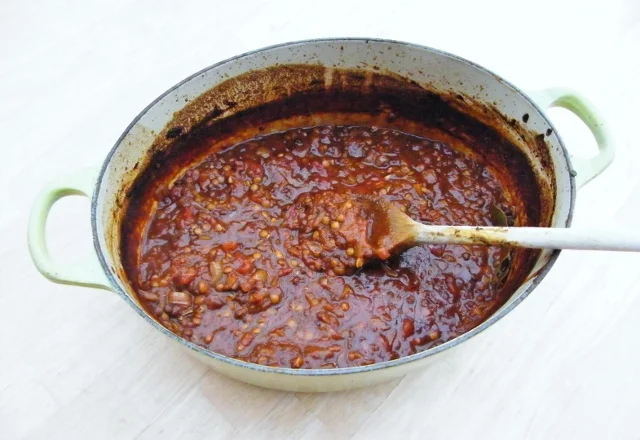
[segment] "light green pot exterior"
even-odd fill
[[[569,227],[576,188],[584,185],[605,169],[613,161],[614,152],[612,139],[601,116],[585,98],[570,89],[553,88],[526,95],[499,77],[474,64],[452,55],[424,47],[392,41],[364,39],[331,39],[292,43],[263,49],[222,62],[192,76],[162,95],[141,113],[126,130],[100,168],[83,170],[50,183],[38,196],[34,202],[28,226],[28,244],[33,261],[39,271],[52,282],[104,289],[117,293],[160,332],[221,373],[242,381],[265,387],[294,391],[326,392],[366,386],[396,378],[436,360],[454,347],[490,326],[511,310],[529,294],[550,268],[558,255],[558,251],[543,251],[530,277],[501,309],[480,326],[453,340],[427,351],[396,360],[367,366],[326,370],[301,370],[267,367],[243,362],[210,352],[176,336],[160,325],[141,308],[127,282],[118,275],[121,266],[117,249],[109,249],[107,237],[117,226],[111,215],[123,174],[130,172],[136,162],[146,155],[155,136],[186,103],[229,77],[276,64],[322,64],[335,67],[358,68],[363,65],[378,66],[401,75],[418,71],[427,72],[421,77],[412,76],[413,80],[444,91],[458,90],[462,93],[493,104],[506,116],[518,118],[525,113],[530,115],[528,126],[536,128],[540,133],[552,127],[554,133],[548,139],[557,184],[556,205],[552,226]],[[46,244],[45,227],[49,210],[56,201],[68,195],[82,195],[92,198],[92,227],[96,252],[81,265],[65,265],[50,259]],[[599,154],[587,160],[569,157],[556,131],[539,108],[564,107],[579,116],[593,133],[599,148]]]

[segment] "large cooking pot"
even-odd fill
[[[524,152],[546,194],[544,226],[570,227],[576,190],[605,169],[613,159],[614,151],[602,120],[584,98],[567,89],[551,89],[528,95],[488,70],[456,56],[422,46],[392,41],[365,39],[329,39],[288,43],[244,54],[204,69],[171,88],[143,110],[124,132],[99,169],[86,170],[63,178],[50,184],[37,198],[32,209],[28,234],[29,247],[35,265],[44,276],[54,282],[99,288],[115,292],[156,329],[221,373],[246,382],[266,387],[298,391],[332,391],[369,385],[400,376],[423,366],[492,325],[516,307],[535,287],[551,268],[559,251],[541,251],[527,278],[502,307],[478,327],[446,343],[413,355],[386,362],[360,367],[315,370],[268,367],[244,362],[208,351],[175,335],[157,322],[141,307],[124,274],[119,249],[121,210],[129,187],[149,160],[151,150],[157,150],[159,137],[166,138],[169,123],[185,108],[192,105],[187,115],[181,114],[183,124],[192,124],[205,115],[223,117],[305,87],[318,86],[318,81],[302,82],[298,75],[281,75],[276,78],[261,74],[265,68],[304,65],[330,72],[335,69],[354,69],[361,72],[384,72],[401,77],[444,96],[457,96],[461,103],[472,103],[474,116],[495,127]],[[91,198],[91,224],[96,253],[83,264],[71,266],[52,261],[48,254],[45,237],[45,224],[50,207],[61,197],[79,193]],[[591,159],[571,159],[558,134],[542,110],[553,106],[563,107],[577,114],[591,130],[597,141],[599,153]],[[220,106],[221,96],[234,92],[234,108]]]

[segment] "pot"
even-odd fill
[[[589,102],[573,91],[557,88],[526,94],[490,71],[459,57],[426,47],[393,41],[368,39],[327,39],[287,43],[244,54],[216,64],[189,77],[163,94],[142,111],[123,133],[99,169],[84,170],[49,184],[35,200],[29,221],[28,240],[32,258],[39,271],[52,282],[104,289],[116,293],[158,331],[221,373],[250,384],[291,391],[333,391],[370,385],[394,378],[423,367],[494,324],[526,298],[552,267],[560,251],[541,251],[526,279],[503,306],[478,327],[446,343],[410,356],[368,366],[330,369],[297,369],[268,367],[244,362],[208,351],[175,335],[157,322],[141,307],[124,274],[119,249],[120,218],[127,191],[148,161],[151,153],[159,148],[157,139],[167,137],[168,130],[180,116],[186,122],[207,116],[223,117],[273,99],[275,95],[289,93],[291,89],[301,88],[300,75],[290,75],[271,82],[265,81],[264,69],[276,66],[303,65],[329,72],[342,68],[362,72],[383,72],[410,80],[414,84],[473,105],[466,109],[510,138],[526,156],[546,194],[544,226],[570,227],[576,190],[604,170],[613,159],[614,151],[602,119]],[[81,194],[91,198],[91,224],[96,254],[91,256],[83,264],[70,266],[53,261],[47,252],[45,226],[48,213],[53,204],[63,196]],[[564,107],[579,116],[596,138],[599,150],[597,156],[587,159],[571,159],[559,135],[542,110],[553,106]],[[234,80],[235,100],[234,107],[220,108],[220,97],[229,92],[229,80]]]

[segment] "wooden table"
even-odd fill
[[[292,394],[255,388],[221,377],[168,343],[114,294],[52,284],[37,273],[28,256],[25,232],[30,203],[44,182],[80,167],[98,164],[133,117],[165,89],[204,66],[245,51],[283,41],[328,36],[369,36],[406,40],[446,50],[478,62],[526,89],[567,84],[590,96],[610,122],[617,139],[617,156],[613,165],[579,193],[574,225],[631,228],[640,226],[640,146],[639,142],[640,10],[637,0],[612,0],[605,2],[537,1],[517,5],[511,1],[455,2],[307,2],[75,0],[4,1],[0,21],[0,122],[1,132],[0,214],[0,439],[53,439],[348,438],[511,439],[588,438],[639,438],[640,388],[640,255],[565,251],[541,286],[508,317],[431,368],[379,387],[325,395]],[[91,251],[88,200],[70,197],[55,206],[48,225],[52,252],[59,260],[75,262]],[[563,112],[550,112],[570,149],[585,155],[595,145],[585,128]]]

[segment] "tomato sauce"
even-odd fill
[[[510,217],[517,210],[499,179],[489,167],[441,142],[394,129],[360,125],[321,125],[266,134],[211,153],[185,167],[171,179],[144,182],[154,202],[144,215],[135,212],[135,193],[125,224],[123,249],[128,276],[144,308],[163,325],[183,338],[217,353],[258,364],[296,368],[329,368],[367,365],[413,354],[450,340],[479,325],[508,299],[511,292],[504,288],[513,250],[498,247],[438,245],[415,247],[383,261],[363,263],[376,250],[363,248],[362,231],[366,231],[366,220],[350,209],[351,195],[372,194],[388,200],[416,220],[431,224],[492,225],[492,207],[497,206]]]

